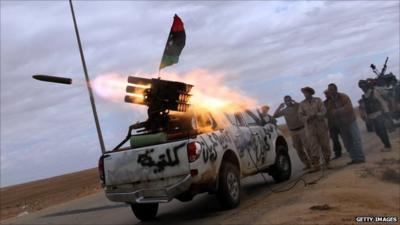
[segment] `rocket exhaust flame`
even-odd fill
[[[135,94],[128,94],[130,95],[126,95],[124,99],[125,102],[137,104],[143,104],[143,105],[145,104],[144,100],[144,96],[143,95]]]
[[[114,102],[123,102],[125,94],[126,88],[128,84],[125,77],[124,79],[124,77],[114,73],[110,74],[108,74],[97,76],[93,81],[92,79],[91,84],[95,93],[104,99]]]
[[[205,108],[212,111],[215,110],[221,110],[228,111],[246,108],[254,108],[258,106],[257,101],[247,96],[240,91],[225,84],[227,80],[223,74],[213,73],[199,69],[198,70],[194,70],[182,75],[179,75],[175,73],[163,73],[163,79],[168,80],[182,82],[194,85],[194,88],[190,91],[191,96],[185,96],[185,98],[189,98],[189,103],[192,107],[201,108]],[[144,100],[143,97],[144,90],[150,87],[148,80],[155,76],[145,75],[140,75],[140,77],[146,77],[141,80],[138,77],[128,78],[128,83],[126,76],[115,74],[98,75],[94,81],[92,81],[92,85],[96,93],[104,99],[116,102],[124,102],[124,100],[128,99],[134,103],[138,102],[139,105]],[[125,97],[127,89],[131,90],[131,94]]]
[[[127,94],[128,95],[132,95],[136,97],[144,97],[144,92],[149,88],[138,88],[134,86],[127,86],[126,90]]]
[[[135,87],[145,89],[151,88],[151,85],[147,85],[135,84],[130,83],[129,82],[128,87]]]

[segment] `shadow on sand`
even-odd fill
[[[97,207],[81,209],[79,209],[67,211],[55,213],[44,216],[45,217],[53,217],[70,215],[86,213],[98,211],[102,210],[106,210],[110,209],[128,207],[128,205],[126,204],[119,204],[117,205],[113,205]]]

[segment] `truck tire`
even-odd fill
[[[219,177],[219,181],[217,193],[217,197],[222,206],[226,209],[230,209],[234,208],[239,205],[240,201],[240,188],[241,190],[240,181],[240,177],[238,167],[228,162],[224,162],[221,167]]]
[[[274,165],[272,166],[270,174],[277,183],[285,181],[289,179],[290,179],[291,173],[291,164],[290,157],[287,150],[287,147],[283,145],[279,145],[278,147],[277,145],[277,153]]]
[[[131,206],[131,208],[134,214],[139,220],[144,221],[148,221],[153,219],[156,217],[158,210],[159,203],[147,203],[141,204],[133,203],[135,204],[130,204]]]

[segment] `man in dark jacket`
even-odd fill
[[[339,136],[340,132],[339,125],[331,114],[327,113],[326,117],[327,117],[329,131],[330,137],[332,141],[333,147],[333,151],[335,155],[334,159],[340,158],[342,153],[342,148],[341,144],[339,140]],[[324,104],[327,109],[328,109],[329,100],[331,97],[328,90],[325,90],[324,92],[326,99],[324,100]]]
[[[328,85],[328,90],[330,97],[327,103],[327,115],[333,118],[339,127],[340,133],[346,149],[351,157],[351,161],[347,164],[357,164],[365,162],[365,158],[362,147],[360,133],[358,128],[354,111],[352,103],[350,99],[346,94],[338,92],[337,86],[333,83]]]
[[[381,140],[384,145],[384,149],[381,151],[391,151],[391,145],[389,137],[386,129],[385,122],[385,117],[389,111],[389,108],[387,103],[383,98],[378,91],[375,90],[373,86],[371,86],[367,81],[361,80],[359,82],[359,87],[363,90],[364,94],[363,94],[362,98],[365,104],[365,109],[367,116],[372,122],[376,133]]]

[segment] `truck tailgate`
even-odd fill
[[[150,181],[185,175],[190,173],[189,163],[186,148],[188,140],[183,140],[169,143],[122,151],[111,152],[104,155],[104,165],[105,181],[106,185],[116,185],[136,183],[142,181]]]

